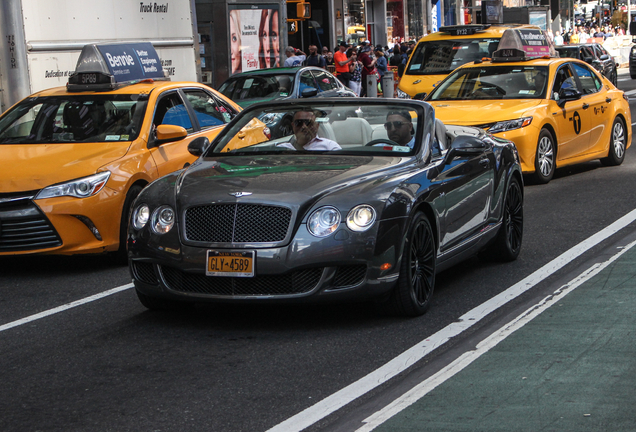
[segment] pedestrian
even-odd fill
[[[367,45],[361,48],[361,52],[357,59],[362,63],[362,77],[361,96],[365,97],[368,93],[367,84],[367,77],[370,75],[377,75],[377,71],[375,68],[375,64],[376,60],[371,58],[369,54],[371,51],[371,47]]]
[[[317,45],[310,45],[308,49],[309,51],[309,55],[305,61],[304,64],[308,66],[314,66],[326,69],[326,62],[324,58],[320,55],[318,55],[317,49]]]
[[[291,46],[287,46],[285,53],[287,57],[284,63],[284,67],[298,67],[302,65],[306,58],[306,54],[300,50],[297,50]]]
[[[347,58],[346,51],[348,47],[346,42],[342,41],[339,45],[338,50],[334,55],[334,61],[336,73],[336,77],[347,87],[349,87],[349,82],[351,77],[350,68],[349,64],[353,61],[351,57]]]
[[[326,65],[329,66],[334,66],[334,62],[333,53],[330,51],[328,51],[325,57]]]
[[[350,64],[350,68],[351,78],[349,83],[349,87],[355,92],[357,96],[360,96],[361,90],[362,68],[362,64],[357,59],[357,50],[354,48],[350,48],[347,52],[347,58],[351,57],[352,61]]]
[[[555,45],[563,45],[564,41],[563,36],[562,37],[560,31],[557,30],[555,35],[554,37],[554,41]]]
[[[386,73],[388,69],[387,60],[381,48],[377,48],[375,52],[376,61],[375,65],[377,70],[378,75],[378,79],[380,83],[380,87],[382,91],[384,97],[385,97],[384,92],[383,78]]]
[[[389,65],[399,67],[400,64],[402,60],[401,56],[400,45],[398,44],[394,44],[392,55],[389,60]]]

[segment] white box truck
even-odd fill
[[[78,57],[83,46],[89,43],[143,41],[152,43],[159,54],[163,68],[174,81],[200,81],[199,48],[196,23],[195,0],[162,0],[158,2],[126,0],[0,0],[0,29],[2,38],[0,42],[0,112],[4,111],[17,102],[30,94],[43,89],[66,85],[70,73],[75,70]]]

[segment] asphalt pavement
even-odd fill
[[[416,387],[397,401],[367,419],[358,431],[399,432],[422,431],[534,431],[593,431],[636,432],[636,398],[633,393],[636,387],[636,249],[633,242],[612,250],[614,254],[604,261],[593,265],[540,302],[516,317],[438,373]]]

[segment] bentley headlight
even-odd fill
[[[132,224],[135,229],[140,230],[146,225],[150,217],[150,210],[147,204],[141,204],[133,210],[132,220]]]
[[[368,229],[372,226],[376,219],[376,213],[374,208],[369,205],[364,204],[355,207],[349,212],[347,216],[346,223],[349,229],[357,232],[364,231]]]
[[[152,215],[151,226],[153,232],[160,235],[168,233],[173,227],[175,222],[175,212],[170,206],[164,205],[155,210]]]
[[[488,129],[488,133],[494,133],[503,132],[507,131],[521,128],[530,125],[532,121],[532,117],[525,117],[518,119],[498,122]]]
[[[307,224],[309,232],[316,237],[325,237],[331,234],[338,228],[341,218],[340,213],[335,207],[322,207],[312,213],[309,218]]]
[[[41,190],[34,199],[54,198],[53,197],[69,196],[79,198],[86,198],[97,194],[106,184],[111,174],[108,170],[94,175],[60,184],[49,186]]]

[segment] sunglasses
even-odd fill
[[[303,125],[308,126],[308,127],[313,125],[314,124],[314,120],[310,119],[295,119],[297,120],[293,120],[293,125],[296,127],[302,127]]]
[[[396,129],[408,123],[409,122],[397,121],[389,121],[384,124],[385,129],[388,130],[392,129]]]

